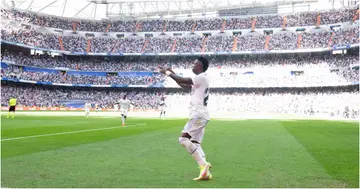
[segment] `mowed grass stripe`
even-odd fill
[[[102,128],[111,127],[121,126],[121,119],[117,118],[105,119],[94,118],[76,117],[66,118],[68,117],[37,117],[32,117],[34,119],[29,119],[30,117],[20,116],[15,119],[2,119],[2,132],[1,134],[2,138],[13,138],[38,135],[43,135],[56,133],[67,132],[90,129],[98,129]],[[131,121],[130,117],[130,124],[142,124],[145,122],[137,122]],[[45,122],[40,122],[42,118]]]
[[[288,132],[292,134],[316,160],[326,169],[328,174],[332,176],[335,179],[344,181],[344,187],[359,188],[359,125],[351,123],[324,121],[319,121],[315,123],[308,121],[299,121],[294,123],[285,122],[281,122]]]
[[[92,132],[79,132],[71,134],[57,135],[46,137],[37,137],[35,138],[31,137],[21,140],[11,140],[2,142],[2,152],[1,154],[3,158],[40,152],[42,151],[53,150],[70,146],[74,146],[83,144],[109,140],[120,137],[130,136],[140,134],[146,132],[152,132],[158,130],[167,129],[179,124],[171,124],[175,121],[152,120],[150,125],[139,127],[129,127],[126,129],[114,129],[100,130]],[[84,118],[70,119],[67,125],[65,122],[63,127],[48,127],[37,123],[34,125],[29,121],[29,128],[16,128],[16,126],[3,124],[3,128],[8,127],[12,128],[2,132],[3,138],[5,138],[4,135],[9,138],[16,137],[22,137],[38,135],[42,135],[65,132],[72,132],[81,130],[96,129],[101,129],[109,127],[121,127],[118,119],[103,119],[93,118],[95,122],[90,124],[74,124],[77,120],[80,121],[86,120],[85,116]],[[128,119],[127,125],[147,123],[147,120],[139,119]],[[34,117],[37,121],[40,117]],[[53,118],[56,120],[62,118]],[[169,122],[172,126],[168,126]],[[14,118],[13,123],[16,123]],[[47,126],[47,123],[43,124]]]
[[[93,132],[93,141],[76,145],[65,146],[48,150],[44,150],[25,155],[3,158],[2,165],[2,179],[4,187],[41,187],[45,188],[56,187],[78,187],[82,188],[93,187],[97,188],[144,187],[189,187],[193,188],[202,187],[248,187],[340,187],[341,183],[329,176],[326,171],[281,124],[276,121],[241,121],[237,122],[211,121],[208,126],[203,143],[203,148],[207,154],[207,158],[213,165],[212,173],[215,179],[209,182],[197,182],[190,180],[198,174],[197,164],[192,158],[178,143],[178,137],[185,122],[181,120],[177,121],[161,122],[152,120],[148,122],[148,128],[158,128],[150,131],[106,140],[94,140],[109,131]],[[49,143],[44,143],[37,138],[38,145],[47,146]],[[62,138],[62,142],[78,138]],[[77,134],[81,138],[81,133]]]
[[[113,129],[122,129],[130,127],[143,126],[147,125],[144,123],[142,124],[136,124],[128,125],[125,127],[118,127],[120,126],[114,127],[110,127],[94,129],[83,130],[73,131],[68,132],[54,133],[39,135],[26,136],[22,137],[9,138],[1,139],[1,141],[5,141],[18,140],[32,138],[44,137],[60,135],[71,134],[86,132],[90,132],[97,131]]]
[[[219,142],[213,144],[215,149],[219,149],[226,148],[225,153],[237,149],[239,153],[225,154],[231,156],[224,166],[221,166],[224,172],[231,170],[226,176],[231,177],[235,170],[235,175],[241,175],[238,179],[246,183],[244,187],[281,187],[292,188],[311,187],[315,188],[320,187],[341,187],[342,183],[332,179],[321,166],[282,126],[277,120],[249,120],[247,121],[239,121],[236,125],[232,122],[222,122],[223,127],[215,127],[210,129],[215,130],[218,136],[223,136]],[[240,170],[236,170],[232,167],[241,163]],[[232,127],[225,127],[230,124]],[[234,185],[231,187],[239,187]]]

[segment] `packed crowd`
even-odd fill
[[[87,42],[86,38],[78,36],[62,36],[62,39],[65,50],[72,52],[86,52]]]
[[[230,52],[232,51],[234,38],[233,36],[215,36],[209,38],[206,43],[206,52]]]
[[[113,51],[115,44],[116,46],[117,41],[115,38],[107,37],[109,38],[100,37],[102,38],[91,38],[90,41],[90,52],[95,53],[105,53],[112,52],[112,49]],[[122,39],[118,39],[119,42],[123,42]]]
[[[2,18],[11,19],[20,22],[67,30],[72,30],[73,23],[76,23],[78,30],[85,31],[104,32],[108,24],[111,24],[110,31],[115,32],[134,32],[138,27],[139,31],[156,32],[163,31],[164,26],[167,31],[190,31],[196,22],[195,31],[216,30],[220,30],[224,21],[222,18],[217,18],[194,20],[172,21],[174,20],[133,20],[115,21],[111,22],[107,21],[77,20],[51,16],[37,15],[34,13],[26,12],[15,10],[1,9]],[[347,22],[351,21],[356,12],[356,9],[339,9],[337,10],[331,10],[318,12],[305,12],[286,15],[270,15],[250,17],[231,18],[225,19],[226,23],[225,29],[247,29],[251,28],[252,19],[256,19],[256,28],[278,28],[282,26],[283,20],[283,16],[286,16],[287,24],[288,27],[299,26],[310,26],[315,25],[319,13],[321,21],[320,24],[329,24]]]
[[[145,39],[138,37],[131,37],[115,39],[110,37],[92,38],[88,38],[77,36],[62,36],[64,50],[72,52],[78,52],[105,53],[109,52],[122,53],[170,53],[174,44],[174,52],[182,53],[201,52],[204,44],[205,52],[238,51],[261,51],[266,49],[266,36],[255,32],[249,34],[239,35],[235,41],[233,36],[220,35],[205,37],[196,36],[188,37],[164,37],[160,38],[156,37],[149,37]],[[332,39],[332,31],[322,31],[315,33],[304,32],[298,35],[289,31],[282,31],[269,36],[270,37],[268,45],[269,50],[292,50],[298,48],[324,48],[332,45],[343,46],[349,44],[355,44],[359,43],[359,31],[356,26],[351,28],[343,29],[335,32]],[[25,44],[38,47],[56,50],[61,50],[61,49],[58,35],[38,32],[32,29],[28,30],[22,29],[17,30],[12,28],[4,28],[1,31],[3,40]],[[233,49],[233,44],[236,40],[236,48]],[[88,40],[91,48],[87,48]],[[298,41],[301,34],[301,42]]]
[[[347,105],[350,110],[357,111],[356,116],[359,116],[359,107],[352,103],[357,103],[359,91],[347,92],[340,92],[335,89],[331,91],[308,91],[296,92],[292,91],[282,92],[278,89],[275,89],[270,92],[253,90],[250,92],[243,92],[235,89],[233,90],[226,90],[223,92],[210,92],[208,104],[209,111],[212,113],[219,112],[231,112],[240,115],[246,113],[261,113],[270,114],[274,113],[297,114],[303,114],[330,115],[342,116],[343,111]],[[174,102],[182,102],[187,100],[187,95],[182,93],[174,93],[168,95],[166,99],[168,103],[168,112],[176,112],[180,111],[185,112],[188,105],[183,103],[181,104]]]
[[[193,29],[195,22],[196,21],[190,20],[180,21],[172,20],[170,21],[168,21],[167,24],[166,31],[172,32],[177,31],[191,31]]]
[[[240,51],[255,51],[264,50],[265,48],[266,37],[264,35],[256,34],[248,34],[250,35],[242,36],[242,35],[238,37],[237,42],[237,50]]]
[[[149,38],[147,39],[148,41],[144,50],[144,53],[169,53],[173,50],[172,49],[174,42],[175,39],[171,37],[169,38]]]
[[[271,36],[271,37],[268,44],[268,49],[271,50],[293,50],[297,48],[297,36],[295,33],[289,32],[279,32],[275,34]]]
[[[304,89],[300,91],[293,89],[284,91],[279,89],[275,89],[243,91],[236,89],[225,89],[221,91],[211,92],[209,96],[208,107],[211,113],[222,112],[227,112],[240,115],[247,113],[263,113],[267,114],[276,113],[322,115],[342,117],[346,106],[354,113],[353,117],[359,117],[358,97],[359,92],[353,89],[347,90],[334,88],[329,90],[319,89]],[[98,104],[104,108],[111,108],[126,94],[129,100],[134,104],[134,108],[141,109],[157,109],[162,96],[166,97],[167,112],[180,112],[185,114],[188,110],[188,104],[178,102],[187,102],[190,94],[182,92],[152,91],[140,91],[132,90],[132,92],[112,89],[107,90],[97,89],[75,88],[71,89],[67,88],[47,88],[36,86],[6,84],[2,86],[1,95],[1,106],[7,106],[8,99],[12,96],[17,98],[19,106],[59,107],[62,106],[61,102],[68,100],[82,100],[87,101],[93,104]]]
[[[358,27],[354,27],[352,28],[348,28],[350,29],[336,31],[332,40],[332,43],[333,45],[342,46],[349,44],[359,44],[359,29]]]
[[[62,88],[50,89],[46,89],[36,86],[21,86],[3,85],[2,87],[1,94],[4,98],[1,98],[1,106],[7,106],[8,98],[12,96],[16,97],[19,106],[26,106],[30,107],[34,106],[43,107],[59,107],[63,105],[60,101],[63,100],[84,100],[88,101],[93,104],[98,104],[102,107],[113,108],[113,105],[116,103],[126,94],[136,108],[154,109],[157,108],[160,97],[157,93],[153,92],[141,92],[137,91],[127,92],[115,90],[99,90],[92,88],[91,90],[81,89],[66,89]]]
[[[125,53],[141,53],[144,46],[145,40],[146,39],[140,38],[122,38],[124,39],[120,39],[118,44],[116,45],[115,50],[116,53],[122,52]]]
[[[33,29],[27,30],[29,29],[16,29],[5,26],[1,28],[1,39],[7,41],[19,43],[42,48],[56,50],[60,50],[60,46],[58,38],[55,34],[38,32]]]
[[[177,41],[175,49],[175,52],[187,53],[196,52],[200,52],[202,51],[202,47],[204,38],[200,37],[181,37],[183,38],[178,38]]]
[[[329,46],[329,41],[331,34],[331,32],[325,32],[311,33],[305,32],[300,35],[302,36],[301,43],[301,47],[316,48],[325,48]]]
[[[300,71],[293,71],[286,69],[281,70],[282,66],[275,66],[270,69],[263,68],[252,72],[241,70],[243,71],[210,71],[207,73],[210,85],[214,88],[245,87],[257,87],[261,88],[278,87],[303,87],[326,86],[333,86],[348,85],[353,83],[359,81],[358,71],[354,71],[350,70],[337,72],[332,72],[327,68],[315,67],[312,69],[308,69],[300,67],[295,70],[302,70]],[[166,78],[164,85],[166,87],[180,87],[171,79]],[[182,74],[189,77],[192,75],[189,71],[178,71]]]
[[[10,62],[19,65],[48,68],[54,68],[58,67],[84,71],[106,71],[110,72],[117,71],[156,71],[158,66],[169,67],[175,69],[188,69],[192,66],[194,59],[193,57],[183,57],[178,59],[168,60],[167,58],[151,59],[133,59],[131,58],[118,60],[114,59],[102,59],[98,58],[78,59],[69,59],[69,57],[54,57],[41,55],[27,55],[15,52],[4,51],[1,58],[2,62]],[[268,56],[246,57],[242,56],[233,58],[215,57],[209,59],[210,65],[209,70],[228,69],[246,69],[255,70],[260,68],[264,69],[282,66],[280,67],[283,69],[296,69],[300,67],[309,68],[319,67],[320,65],[327,65],[323,68],[332,68],[347,67],[350,65],[358,64],[359,57],[358,54],[336,55],[320,54],[322,55],[305,55],[301,56]]]
[[[81,84],[104,85],[142,85],[159,84],[163,82],[164,78],[162,75],[158,74],[151,76],[115,76],[111,75],[105,76],[90,75],[74,74],[70,75],[59,72],[50,71],[52,72],[46,72],[36,71],[38,72],[25,71],[17,66],[15,65],[9,65],[8,69],[1,69],[1,77],[28,80],[32,81],[49,82],[56,83],[77,84]]]
[[[302,87],[325,86],[334,86],[347,85],[359,81],[358,70],[349,68],[340,68],[332,71],[327,63],[320,63],[316,65],[307,65],[301,66],[291,69],[290,66],[276,65],[270,67],[266,66],[250,71],[247,69],[243,69],[233,70],[235,69],[211,70],[207,71],[210,83],[213,88],[246,87]],[[9,65],[7,69],[2,70],[2,77],[12,77],[20,79],[35,81],[58,83],[81,84],[109,85],[114,84],[141,85],[160,84],[164,84],[165,87],[179,87],[176,82],[159,74],[151,76],[113,76],[85,75],[80,73],[70,74],[62,74],[61,72],[47,71],[40,71],[32,72],[19,70],[18,66],[13,65]],[[194,74],[189,70],[185,70],[177,69],[177,73],[186,77],[190,77]]]

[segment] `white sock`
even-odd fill
[[[206,159],[205,154],[200,144],[195,143],[194,142],[195,146],[197,146],[198,149],[196,149],[200,152],[199,153],[206,163]]]
[[[202,166],[206,165],[206,161],[205,160],[199,152],[199,151],[196,145],[193,144],[188,138],[180,137],[179,139],[179,143],[188,151],[197,162],[200,165],[198,166]]]
[[[122,118],[122,124],[125,124],[125,119],[123,115]]]

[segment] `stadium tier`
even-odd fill
[[[134,71],[156,71],[158,66],[170,67],[174,69],[187,69],[192,66],[194,59],[193,57],[177,57],[173,58],[165,57],[150,58],[128,57],[123,58],[113,57],[95,57],[59,56],[54,57],[47,54],[39,55],[32,55],[28,52],[14,52],[4,49],[2,54],[1,61],[8,64],[33,67],[83,71],[125,72]],[[322,64],[326,64],[330,68],[335,68],[346,67],[358,64],[358,53],[355,49],[355,53],[348,53],[344,55],[331,55],[328,53],[312,53],[284,55],[268,55],[246,56],[210,56],[208,57],[211,62],[209,69],[256,69],[263,66],[269,67],[278,66],[287,66],[295,70],[298,66],[308,65],[304,67],[315,66],[319,66]]]
[[[6,21],[2,30],[2,44],[1,75],[4,85],[14,84],[27,85],[38,84],[43,87],[66,87],[72,87],[77,91],[77,87],[118,88],[179,88],[176,82],[158,72],[159,66],[172,68],[179,75],[192,77],[191,68],[194,61],[194,54],[207,56],[211,63],[207,72],[211,87],[216,89],[229,88],[256,89],[289,88],[358,86],[359,74],[358,54],[359,38],[358,21],[353,19],[357,10],[353,9],[297,13],[285,15],[261,15],[249,17],[237,17],[206,19],[178,20],[117,20],[109,22],[105,21],[72,20],[16,10],[2,9],[2,17]],[[240,91],[228,98],[233,99],[242,96]],[[177,100],[172,98],[178,93],[170,93],[169,99]],[[40,95],[42,87],[37,87]],[[12,90],[19,85],[12,85]],[[218,93],[213,93],[220,100]],[[179,93],[182,101],[183,93]],[[274,94],[273,98],[281,98]],[[107,106],[113,102],[108,101]],[[140,55],[152,55],[143,57]],[[72,89],[66,89],[67,93]],[[337,49],[339,54],[334,53]]]
[[[2,76],[3,80],[7,79],[19,81],[34,82],[40,82],[44,84],[54,84],[52,85],[65,84],[101,85],[138,86],[163,86],[172,88],[180,87],[172,80],[167,78],[156,72],[158,66],[171,67],[178,74],[191,77],[193,73],[185,67],[191,67],[193,58],[186,58],[165,62],[162,60],[158,61],[153,59],[137,62],[137,60],[126,60],[122,63],[117,60],[108,60],[92,58],[85,60],[72,60],[55,58],[50,56],[35,56],[18,54],[9,52],[4,52],[2,59]],[[265,56],[253,57],[224,58],[222,57],[214,58],[210,61],[215,63],[211,66],[207,73],[210,79],[212,87],[224,88],[241,87],[303,87],[326,86],[337,86],[357,84],[358,78],[358,54],[348,55],[335,55],[291,56],[285,57],[279,56],[270,58]]]
[[[2,39],[4,42],[28,45],[30,47],[34,47],[61,51],[59,50],[75,53],[110,53],[114,54],[133,53],[190,53],[213,52],[225,52],[225,53],[248,51],[300,50],[302,49],[323,48],[328,51],[328,47],[340,47],[354,45],[358,45],[359,35],[358,25],[341,28],[339,31],[325,30],[297,32],[289,30],[276,32],[272,35],[266,35],[256,32],[241,35],[219,34],[212,36],[201,36],[196,34],[192,35],[174,37],[174,36],[140,37],[112,38],[114,37],[90,37],[75,35],[58,36],[58,34],[42,32],[32,28],[28,29],[15,29],[8,26],[2,28]]]
[[[267,89],[251,89],[247,90],[239,89],[216,89],[210,94],[209,103],[209,110],[214,113],[219,112],[226,112],[234,114],[251,113],[272,113],[285,114],[320,115],[342,117],[346,106],[353,112],[353,117],[359,116],[359,112],[357,104],[360,99],[358,98],[359,92],[357,86],[348,86],[346,87],[314,88],[292,89],[271,88]],[[157,110],[159,101],[162,97],[166,96],[167,111],[186,114],[188,110],[188,104],[179,102],[186,102],[189,97],[187,93],[180,91],[135,89],[129,90],[113,89],[48,87],[25,84],[20,84],[6,83],[2,88],[1,93],[7,96],[17,96],[20,106],[27,107],[68,107],[74,103],[79,103],[78,106],[70,106],[73,107],[83,107],[84,102],[88,101],[94,104],[98,104],[103,108],[113,109],[115,104],[126,94],[133,104],[135,109],[152,110]],[[2,107],[7,105],[7,98],[1,98]]]
[[[255,21],[255,28],[278,28],[282,27],[285,21],[287,27],[308,26],[313,26],[317,24],[336,24],[346,22],[350,22],[356,14],[357,9],[343,9],[327,11],[298,13],[285,15],[271,15],[257,16],[220,18],[204,19],[182,20],[134,20],[102,21],[96,21],[76,19],[70,20],[65,18],[42,15],[38,15],[35,13],[18,10],[1,9],[1,17],[4,19],[9,19],[18,22],[66,30],[73,30],[75,25],[76,30],[80,31],[95,32],[103,32],[107,31],[114,32],[135,32],[133,31],[148,32],[177,31],[189,31],[193,30],[198,31],[221,30],[222,28],[231,30],[234,29],[250,29]]]

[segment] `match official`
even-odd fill
[[[7,117],[8,119],[10,116],[10,112],[13,112],[12,118],[14,118],[15,114],[16,105],[17,101],[16,98],[12,97],[11,97],[9,101],[9,111]]]

